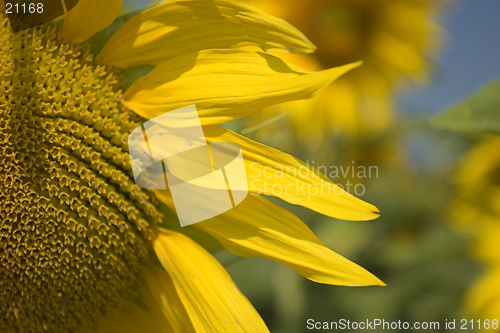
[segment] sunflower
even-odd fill
[[[362,60],[364,65],[341,77],[316,97],[306,101],[294,102],[271,108],[270,114],[284,112],[289,113],[296,132],[304,138],[314,133],[329,133],[335,136],[342,135],[349,139],[357,139],[370,138],[388,128],[394,121],[393,92],[409,80],[422,83],[426,82],[430,68],[429,59],[432,52],[436,50],[439,41],[440,29],[433,17],[437,8],[437,3],[426,0],[336,0],[244,0],[248,3],[269,13],[285,19],[302,31],[319,47],[315,55],[287,55],[285,59],[311,70],[318,70],[351,62]]]
[[[498,289],[500,282],[500,249],[497,244],[500,234],[500,138],[495,137],[480,141],[466,154],[460,167],[458,175],[459,193],[458,197],[452,208],[455,225],[459,230],[473,236],[475,240],[475,244],[473,248],[473,255],[485,265],[485,271],[469,290],[466,300],[466,308],[474,317],[491,320],[496,319],[496,328],[491,321],[491,327],[496,331],[500,330],[498,314],[500,313],[500,293]]]
[[[329,216],[347,220],[370,220],[379,216],[377,208],[344,192],[324,176],[294,157],[251,140],[219,125],[245,116],[271,105],[300,98],[309,98],[358,64],[351,64],[317,72],[308,71],[270,55],[246,47],[307,53],[314,51],[312,43],[298,30],[284,21],[242,4],[230,1],[197,1],[165,4],[145,10],[129,20],[118,29],[97,54],[93,54],[89,38],[112,23],[120,12],[122,0],[80,0],[77,6],[58,20],[22,31],[20,23],[2,15],[0,25],[0,157],[1,238],[0,253],[0,331],[8,332],[266,332],[267,328],[256,311],[238,289],[222,266],[206,249],[184,234],[169,227],[173,223],[159,211],[168,206],[174,210],[169,190],[148,191],[135,185],[128,150],[128,134],[144,121],[183,106],[195,104],[208,142],[233,142],[241,148],[246,167],[250,195],[237,207],[221,215],[196,224],[195,228],[214,237],[230,252],[247,257],[265,257],[292,268],[305,277],[319,283],[349,286],[384,285],[375,276],[327,248],[299,218],[260,195],[273,195],[290,203],[303,206]],[[125,89],[126,74],[144,64],[155,67]],[[315,196],[304,192],[303,187],[315,186],[323,190]],[[274,191],[276,185],[286,187],[288,191]]]

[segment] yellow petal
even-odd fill
[[[290,203],[303,206],[328,216],[345,220],[371,220],[379,217],[379,211],[376,207],[357,198],[342,189],[320,172],[304,162],[290,155],[247,138],[220,126],[204,126],[203,131],[205,136],[201,138],[188,137],[192,146],[197,147],[205,144],[205,139],[207,143],[222,142],[228,142],[236,144],[241,150],[245,166],[246,176],[243,172],[233,174],[230,186],[232,190],[244,189],[248,188],[248,192],[275,196]],[[190,154],[181,164],[178,160],[171,164],[167,158],[166,163],[170,173],[179,179],[192,179],[191,183],[201,187],[227,191],[226,183],[216,184],[212,178],[202,177],[195,179],[191,174],[196,175],[198,170],[202,170],[205,155]],[[168,141],[168,136],[162,127],[148,129],[148,139],[153,140],[161,136],[162,140]],[[170,152],[171,145],[156,146],[151,147],[154,156],[165,156],[164,152]],[[234,152],[229,149],[219,151],[218,154],[226,154],[228,157],[218,157],[222,160],[231,160]],[[158,175],[159,179],[156,181],[164,182],[163,175]]]
[[[247,299],[238,289],[222,266],[206,251],[190,239],[182,234],[161,230],[153,245],[160,262],[171,278],[176,291],[187,312],[190,317],[196,332],[269,332],[263,321]]]
[[[154,318],[158,321],[163,321],[169,323],[174,333],[188,333],[195,332],[185,308],[180,299],[176,291],[170,276],[165,272],[154,266],[150,266],[146,270],[145,274],[146,286],[141,292],[142,298]]]
[[[371,220],[379,217],[379,211],[376,207],[353,196],[335,184],[318,170],[314,170],[311,166],[293,156],[247,138],[220,126],[207,126],[203,128],[207,142],[232,142],[241,148],[245,166],[249,192],[258,193],[278,197],[290,203],[303,206],[328,216],[346,220]]]
[[[66,15],[63,28],[63,33],[64,37],[68,42],[75,43],[79,43],[85,41],[97,32],[105,28],[115,20],[119,13],[122,5],[123,0],[80,0],[78,4],[70,11]]]
[[[112,332],[129,333],[168,333],[173,332],[167,321],[161,322],[156,321],[153,316],[133,303],[129,302],[124,308],[101,321],[96,331],[92,331],[92,333],[108,333]]]
[[[243,50],[204,50],[199,52],[184,55],[167,60],[145,76],[135,81],[125,94],[123,104],[142,116],[149,119],[179,108],[195,104],[202,125],[221,124],[240,118],[274,104],[311,97],[346,72],[360,65],[356,63],[317,72],[307,71],[268,54]],[[173,127],[195,126],[197,122],[188,117],[170,125]]]
[[[226,249],[235,254],[248,257],[263,257],[285,265],[295,270],[303,276],[315,282],[335,285],[354,286],[385,285],[380,280],[364,269],[327,248],[301,220],[293,214],[260,196],[249,195],[244,201],[234,208],[220,215],[192,226],[208,233],[217,239]],[[168,190],[156,190],[157,197],[170,207],[175,210]],[[204,200],[201,198],[190,198],[194,200]]]
[[[170,3],[147,10],[133,18],[121,27],[112,37],[104,47],[100,54],[101,63],[122,67],[127,67],[143,64],[160,64],[166,59],[205,49],[237,47],[252,45],[260,46],[264,50],[283,50],[288,52],[305,53],[312,53],[315,49],[314,45],[298,30],[283,20],[266,14],[249,6],[233,1],[191,1],[180,3]]]

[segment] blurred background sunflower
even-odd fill
[[[500,312],[500,261],[500,248],[498,241],[500,234],[500,137],[481,138],[471,146],[468,152],[464,155],[457,171],[457,181],[458,189],[455,202],[452,203],[451,212],[455,228],[462,233],[472,235],[474,239],[471,254],[484,265],[484,272],[471,287],[464,302],[464,306],[473,317],[491,321],[497,319]],[[500,331],[500,326],[496,329],[490,328],[494,331]],[[483,329],[487,330],[483,325]]]

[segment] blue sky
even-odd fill
[[[442,24],[447,32],[444,49],[439,60],[432,83],[428,86],[411,89],[400,100],[401,111],[419,112],[421,114],[432,114],[456,103],[468,95],[473,93],[483,85],[495,79],[500,79],[500,0],[451,0],[442,20]]]

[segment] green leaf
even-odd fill
[[[438,128],[454,132],[472,134],[496,134],[500,135],[500,82],[496,81],[483,88],[478,92],[464,101],[441,114],[431,120],[431,124]]]

